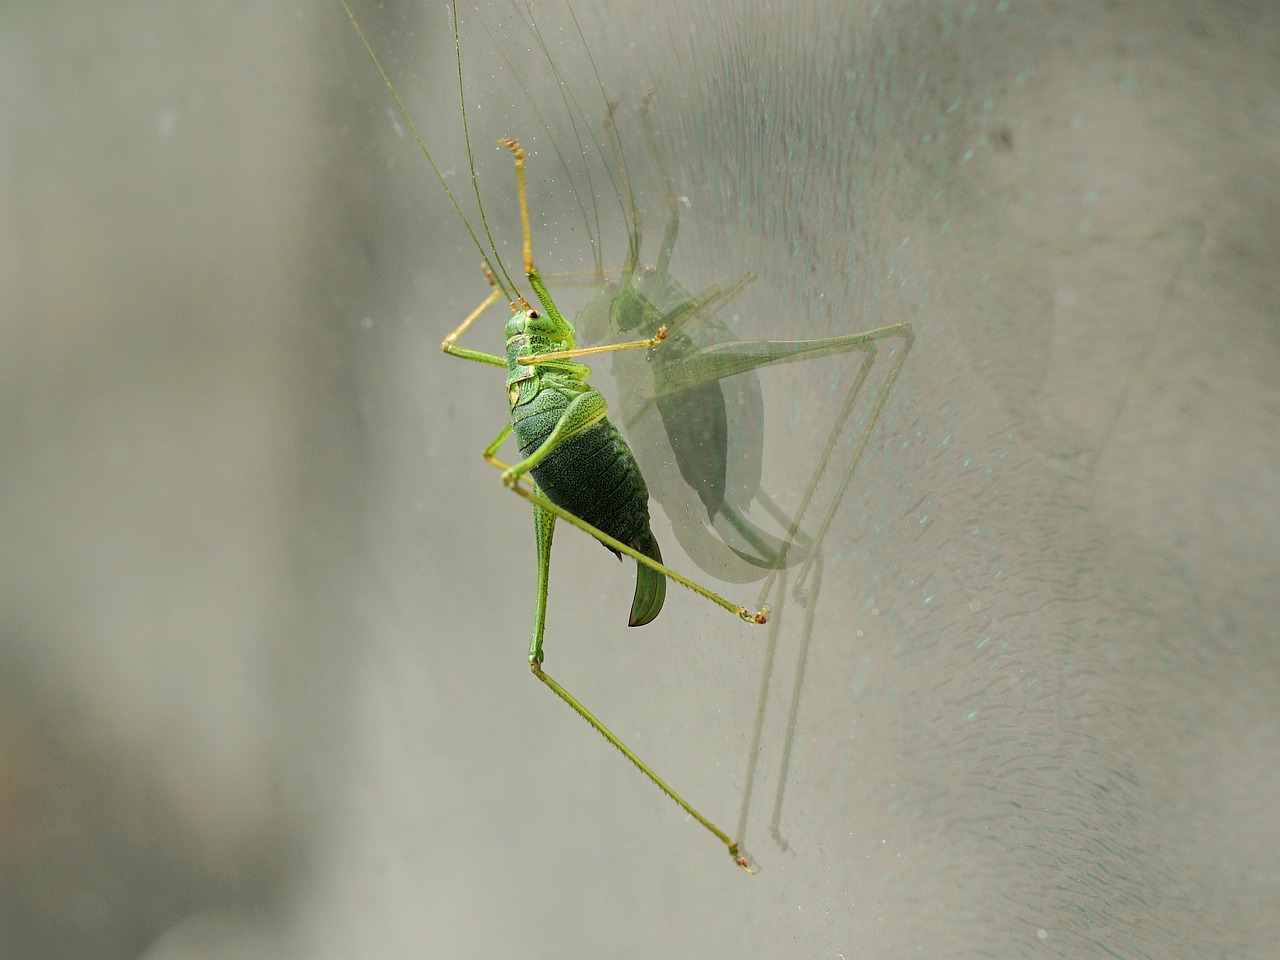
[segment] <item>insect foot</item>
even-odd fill
[[[735,864],[751,875],[757,874],[758,869],[751,860],[750,856],[739,851],[739,846],[736,842],[729,845],[729,851],[734,860]]]

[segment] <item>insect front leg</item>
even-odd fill
[[[441,347],[445,354],[490,365],[507,367],[506,358],[484,352],[456,346],[456,341],[470,326],[476,319],[501,298],[503,292],[495,287],[487,298],[468,315],[459,326],[444,338]]]

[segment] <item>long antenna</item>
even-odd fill
[[[506,282],[497,279],[498,285],[509,301],[515,302],[515,285],[511,280],[497,252],[481,205],[480,216],[490,243],[489,251],[481,244],[469,220],[461,208],[454,194],[422,138],[396,90],[349,5],[347,0],[339,0],[342,6],[388,90],[393,101],[462,222],[490,272],[496,279],[499,272]],[[464,103],[462,117],[471,179],[479,202],[480,196],[467,126]],[[453,23],[460,94],[462,89],[461,54],[456,5],[453,4]],[[498,265],[498,270],[494,269],[494,260]]]
[[[625,221],[629,205],[633,229],[629,233],[629,251],[630,275],[639,259],[641,234],[640,216],[631,187],[624,151],[614,121],[615,104],[608,99],[597,63],[572,5],[566,0],[567,8],[592,68],[597,88],[606,107],[607,136],[611,141],[626,197],[626,205],[611,171],[609,175],[623,212]],[[577,106],[576,96],[573,103]]]
[[[548,140],[561,168],[568,176],[572,176],[572,169],[556,137],[552,135],[551,127],[525,82],[521,78],[517,64],[497,40],[487,25],[482,25],[490,41],[490,48],[497,50],[507,66],[508,75],[515,77],[533,115],[544,132],[548,134]],[[579,210],[593,249],[597,275],[602,275],[603,269],[598,239],[600,235],[598,211],[595,202],[595,192],[586,160],[586,152],[577,130],[577,122],[571,117],[579,154],[583,160],[583,168],[588,182],[588,195],[592,205],[592,214],[589,214],[581,192],[573,191],[573,199]],[[591,225],[594,218],[595,224],[594,233]],[[511,0],[514,9],[516,0]]]
[[[578,123],[590,130],[587,114],[553,58],[528,0],[518,0],[524,9],[523,19],[533,33],[557,83],[557,88],[578,145],[591,198],[592,218],[594,222],[593,251],[597,278],[603,278],[602,252],[600,246],[603,237],[595,191],[586,154],[585,144],[589,142],[604,155],[595,136],[584,137]],[[606,160],[605,172],[612,186],[625,222],[627,213],[615,175]],[[592,56],[572,6],[564,0],[588,58]],[[591,63],[602,102],[608,107],[609,103],[599,73],[592,58]],[[510,0],[512,7],[518,9],[516,0]]]
[[[460,37],[458,23],[457,4],[456,0],[451,5],[451,9],[458,83],[460,109],[470,176],[485,233],[507,284],[514,290],[516,286],[507,272],[504,264],[499,256],[485,215],[475,167],[466,109]],[[492,268],[486,257],[486,264]]]

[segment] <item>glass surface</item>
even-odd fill
[[[501,260],[518,273],[521,244],[511,160],[495,139],[516,135],[528,151],[535,256],[567,313],[583,306],[596,261],[616,276],[638,211],[646,264],[658,257],[668,213],[657,158],[667,169],[681,216],[671,271],[690,292],[755,276],[719,315],[740,338],[811,340],[909,320],[917,337],[827,533],[807,603],[773,592],[776,636],[675,587],[653,625],[626,627],[635,569],[563,526],[553,556],[545,666],[698,807],[742,839],[762,870],[754,878],[527,673],[535,562],[529,510],[479,457],[506,419],[502,371],[441,356],[439,342],[487,293],[476,250],[336,1],[282,6],[57,3],[0,7],[1,142],[9,189],[0,193],[4,643],[0,663],[0,955],[20,957],[645,957],[1274,957],[1280,949],[1279,687],[1280,383],[1280,21],[1268,3],[626,3],[463,6],[462,67],[479,189]],[[848,468],[856,427],[836,433],[827,470],[818,467],[859,362],[848,354],[761,370],[764,421],[729,438],[785,513],[819,474],[810,531]],[[458,109],[452,26],[446,5],[359,4],[354,9],[466,217],[479,230]],[[701,580],[711,575],[680,548],[698,514],[653,508],[667,562]],[[602,356],[591,367],[616,410],[634,387]],[[466,346],[500,351],[501,305],[466,333]],[[762,586],[723,567],[715,585],[749,605]],[[638,450],[649,471],[674,470],[666,453]],[[655,154],[639,112],[650,89]],[[608,147],[610,101],[622,160]]]

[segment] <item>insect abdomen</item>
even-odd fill
[[[632,452],[615,425],[606,417],[576,436],[565,441],[530,471],[545,496],[558,506],[656,562],[662,563],[661,551],[650,527],[647,486]],[[532,400],[513,409],[513,432],[523,458],[533,454],[554,430],[570,401],[567,393],[544,386]],[[649,566],[638,564],[636,586],[629,621],[631,627],[649,623],[658,615],[665,601],[666,576]]]
[[[649,524],[648,489],[632,452],[615,425],[606,418],[562,444],[531,471],[538,485],[551,501],[595,527],[630,546],[651,537]],[[558,392],[544,389],[512,426],[523,458],[536,451],[558,422],[568,400]]]

